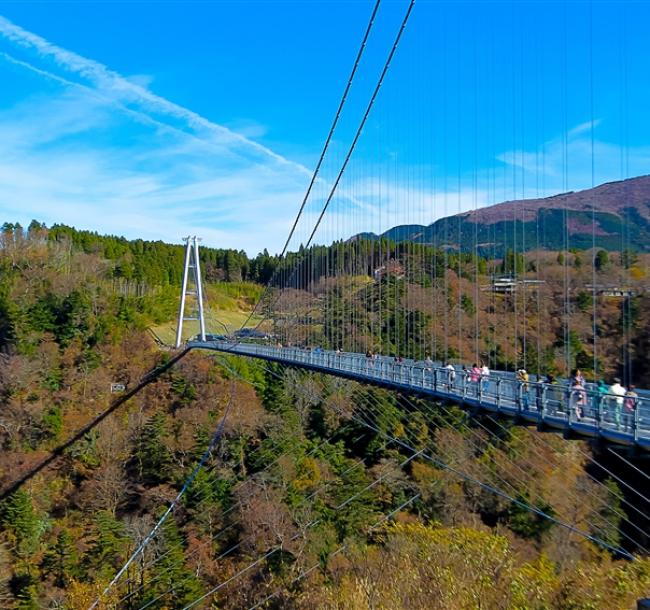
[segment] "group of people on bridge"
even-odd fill
[[[535,408],[542,410],[545,404],[558,412],[568,410],[578,422],[586,418],[599,422],[605,422],[615,425],[617,429],[631,430],[634,424],[634,419],[639,399],[635,386],[624,387],[619,378],[614,378],[611,384],[607,384],[603,378],[596,383],[588,384],[579,368],[573,371],[568,383],[562,383],[552,374],[538,377],[532,382],[529,374],[523,367],[516,371],[515,376],[518,392],[513,398],[524,409]],[[469,368],[463,365],[459,371],[451,362],[443,362],[442,369],[445,383],[449,392],[459,389],[460,384],[469,395],[489,397],[490,393],[491,370],[484,362],[475,363]],[[439,368],[428,355],[423,361],[412,364],[429,372]],[[381,356],[369,350],[365,354],[370,366]],[[394,364],[404,364],[404,359],[397,355],[392,358]],[[494,382],[503,377],[503,373],[498,373]]]
[[[611,384],[607,384],[603,378],[596,383],[588,384],[579,368],[574,370],[567,384],[562,384],[550,373],[531,382],[530,375],[523,367],[516,371],[515,378],[518,386],[517,401],[525,410],[534,405],[541,410],[544,404],[550,405],[560,412],[565,407],[572,411],[577,422],[587,417],[597,421],[604,421],[615,425],[617,429],[631,430],[634,424],[635,413],[640,398],[633,384],[627,388],[622,385],[620,378],[614,378]],[[461,373],[464,384],[470,388],[470,392],[478,396],[489,393],[490,370],[482,361],[480,364],[474,363],[471,368],[462,367]],[[449,390],[454,389],[457,372],[454,366],[448,362],[443,365]],[[425,365],[434,363],[427,359]]]
[[[580,370],[576,369],[572,374],[570,381],[570,394],[572,405],[575,411],[576,418],[580,419],[589,415],[595,419],[603,418],[616,424],[617,428],[622,427],[627,430],[632,428],[635,413],[639,399],[635,386],[631,385],[627,388],[622,385],[620,378],[616,377],[611,384],[607,384],[604,379],[599,379],[591,393],[591,405],[588,398],[586,381]]]

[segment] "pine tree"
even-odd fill
[[[91,547],[85,557],[84,567],[90,571],[97,571],[101,577],[112,577],[117,567],[123,562],[128,540],[123,524],[116,519],[109,511],[99,511],[95,516]]]
[[[0,512],[2,524],[10,530],[18,552],[22,555],[28,555],[35,551],[42,532],[42,524],[36,513],[30,496],[25,490],[20,489],[7,498],[3,503]]]
[[[608,253],[604,250],[599,250],[596,254],[594,261],[594,265],[597,271],[603,271],[606,266],[608,265],[609,261],[609,257]]]
[[[8,351],[10,347],[16,340],[14,316],[13,308],[7,296],[7,292],[8,286],[0,286],[0,353]],[[0,271],[5,272],[1,267]]]
[[[78,576],[78,558],[71,534],[64,528],[58,535],[54,545],[46,554],[43,561],[43,571],[54,576],[56,586],[63,588],[69,583],[71,579]]]
[[[13,589],[16,601],[14,606],[15,610],[39,610],[41,606],[38,601],[38,591],[34,577],[28,572],[21,572],[15,574],[11,583],[11,588]]]
[[[137,440],[134,455],[135,462],[140,476],[147,484],[158,484],[171,480],[172,458],[170,451],[163,441],[165,429],[165,416],[161,413],[156,413],[146,424]]]
[[[225,268],[226,280],[230,282],[238,282],[242,280],[241,269],[241,265],[237,251],[228,250],[226,251],[224,264]]]
[[[148,596],[155,598],[162,594],[159,607],[181,608],[201,595],[202,591],[200,583],[194,572],[186,567],[183,541],[174,517],[170,517],[164,523],[161,529],[161,553],[155,571],[156,580],[152,587],[145,587]]]

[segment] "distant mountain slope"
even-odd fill
[[[591,248],[593,227],[597,246],[610,250],[620,250],[627,247],[640,251],[650,251],[650,175],[608,183],[586,190],[561,194],[546,198],[512,201],[440,219],[430,225],[401,225],[384,232],[381,236],[396,241],[409,241],[432,244],[447,248],[470,250],[476,242],[480,251],[498,255],[508,248],[515,247],[519,250],[528,250],[540,247],[548,249],[577,248]],[[378,239],[377,234],[365,233],[357,236]],[[569,241],[565,245],[565,235]]]

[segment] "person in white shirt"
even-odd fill
[[[490,371],[488,367],[485,363],[482,363],[480,371],[481,371],[481,392],[483,393],[487,389],[489,381]]]
[[[447,364],[444,368],[446,369],[447,373],[447,377],[448,385],[450,389],[453,385],[456,377],[456,372],[454,367],[451,363],[447,363]]]
[[[621,385],[621,381],[619,378],[615,378],[613,383],[609,389],[609,393],[613,396],[614,406],[614,418],[618,428],[620,425],[621,415],[624,402],[624,397],[627,391],[626,388]]]

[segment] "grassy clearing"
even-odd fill
[[[210,306],[218,310],[225,311],[251,311],[260,298],[263,291],[263,287],[256,284],[245,282],[235,282],[231,283],[220,283],[207,285],[205,289],[207,301]]]
[[[259,285],[242,282],[228,283],[211,284],[206,286],[206,308],[205,315],[207,332],[214,334],[224,334],[226,328],[229,334],[239,329],[246,321],[255,304],[261,295],[263,288]],[[176,326],[176,320],[170,320],[162,324],[153,326],[152,330],[163,343],[171,345],[175,342]],[[198,321],[186,321],[183,327],[183,340],[199,333]],[[246,327],[255,327],[260,321],[262,317],[254,315],[247,323]]]

